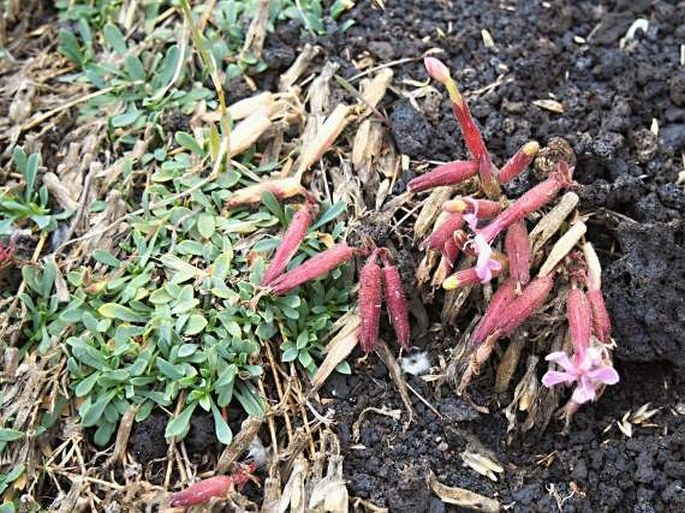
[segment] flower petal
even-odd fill
[[[613,385],[619,382],[619,376],[617,372],[613,367],[606,366],[591,370],[587,373],[587,377],[594,382],[599,382],[603,383],[607,385]]]
[[[590,401],[594,400],[596,396],[596,392],[594,383],[586,376],[581,376],[579,380],[576,388],[572,396],[572,399],[580,404]]]
[[[568,373],[564,372],[554,371],[547,371],[543,377],[542,380],[543,385],[550,388],[561,383],[569,383],[574,382],[576,378],[572,375]]]
[[[553,362],[560,366],[566,371],[571,374],[576,375],[578,369],[571,361],[566,353],[562,351],[559,351],[548,354],[545,359],[549,361]]]

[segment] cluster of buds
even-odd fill
[[[443,288],[450,290],[478,283],[486,283],[503,272],[509,266],[511,275],[516,278],[520,285],[525,285],[529,279],[530,248],[527,241],[524,220],[526,216],[542,208],[554,199],[558,192],[572,184],[572,171],[566,162],[561,162],[556,171],[545,180],[508,205],[502,194],[500,186],[513,180],[532,162],[539,150],[539,143],[532,141],[526,144],[498,171],[494,166],[481,134],[470,113],[467,103],[459,91],[446,66],[437,59],[429,57],[424,60],[428,75],[446,87],[455,117],[463,135],[471,160],[450,162],[439,166],[431,171],[410,181],[407,186],[411,192],[418,193],[440,186],[455,185],[478,176],[481,188],[487,199],[460,197],[446,202],[443,206],[446,215],[439,218],[434,231],[424,243],[424,247],[441,252],[442,258],[439,271]],[[462,251],[477,258],[475,266],[449,275],[453,268],[457,257]],[[507,230],[506,255],[496,252],[491,245],[498,235]],[[468,225],[470,234],[463,229],[464,224]],[[482,220],[490,221],[484,226],[480,226]]]
[[[363,350],[370,353],[377,343],[383,290],[388,312],[399,344],[404,348],[408,348],[410,332],[407,304],[398,268],[391,262],[388,248],[374,248],[360,272],[359,303],[361,326],[358,339]],[[304,262],[296,268],[285,273],[286,268],[303,241],[317,211],[317,205],[311,196],[293,217],[262,279],[262,285],[272,293],[278,295],[285,295],[304,283],[323,276],[335,268],[352,259],[357,253],[365,253],[344,243],[339,243]]]
[[[408,309],[399,271],[389,258],[389,251],[385,248],[377,248],[372,251],[360,273],[359,307],[361,322],[359,341],[362,348],[366,353],[373,350],[377,342],[383,292],[385,293],[385,299],[387,310],[399,344],[406,350],[409,346],[410,329],[409,324]],[[379,259],[384,267],[378,264]]]
[[[574,353],[570,355],[563,351],[552,352],[545,359],[558,365],[563,371],[550,370],[543,377],[542,381],[545,386],[552,387],[561,384],[576,384],[571,399],[564,409],[567,421],[581,404],[594,400],[603,390],[606,385],[616,384],[620,379],[612,364],[610,349],[612,345],[610,336],[611,326],[601,290],[601,270],[597,256],[591,244],[588,242],[583,245],[587,274],[580,279],[572,277],[572,286],[567,299],[567,319]],[[580,281],[585,281],[587,292],[582,289]]]
[[[490,281],[508,271],[508,277],[499,286],[471,338],[474,351],[460,384],[460,390],[464,390],[491,354],[499,339],[509,335],[531,317],[546,301],[554,286],[555,269],[561,258],[552,254],[535,278],[531,280],[531,266],[533,258],[525,218],[549,204],[560,191],[572,185],[572,169],[564,161],[543,181],[510,203],[501,195],[501,186],[516,178],[534,159],[540,147],[537,142],[528,142],[498,171],[493,165],[481,133],[472,118],[467,104],[450,75],[448,68],[436,58],[427,57],[424,64],[430,77],[444,85],[448,92],[453,112],[463,135],[471,159],[446,163],[408,182],[410,192],[419,193],[439,186],[456,185],[477,177],[484,198],[460,197],[447,201],[433,231],[423,244],[426,249],[440,252],[442,258],[438,272],[443,288],[449,290]],[[609,352],[610,330],[609,319],[600,289],[600,270],[597,258],[589,243],[584,246],[588,270],[587,293],[575,286],[568,297],[568,312],[575,354],[571,357],[562,352],[553,353],[546,358],[561,366],[565,372],[549,371],[542,381],[547,387],[562,383],[576,383],[576,389],[566,411],[571,411],[579,405],[593,399],[604,386],[618,382],[618,376],[612,366]],[[460,252],[476,258],[476,266],[451,273]],[[498,252],[490,245],[504,233],[504,255]],[[582,236],[585,227],[580,222],[575,230],[570,230],[568,239]],[[577,240],[560,240],[560,244],[567,253]],[[591,332],[594,336],[596,344],[591,345]]]

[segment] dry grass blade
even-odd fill
[[[549,256],[540,269],[539,275],[543,276],[552,272],[559,262],[563,260],[580,240],[587,230],[587,226],[582,222],[578,222],[571,227],[555,244],[550,252]]]
[[[495,392],[502,395],[508,388],[520,360],[521,352],[527,339],[517,330],[510,336],[510,342],[497,369],[495,384]]]
[[[312,379],[313,390],[317,390],[321,386],[340,363],[352,352],[358,341],[358,334],[361,322],[361,319],[356,312],[351,312],[346,316],[347,320],[342,329],[337,334],[327,345],[325,350],[327,355]]]
[[[408,417],[407,426],[411,423],[414,417],[414,412],[405,380],[400,366],[384,340],[379,339],[377,345],[377,352],[381,359],[388,369],[390,375],[397,388],[409,418]]]
[[[271,127],[272,123],[270,119],[270,108],[266,107],[253,113],[236,125],[231,133],[230,146],[230,156],[232,157],[241,154],[247,150]]]
[[[255,417],[248,417],[241,425],[241,430],[235,437],[232,442],[222,453],[217,464],[217,473],[224,473],[228,471],[233,463],[238,459],[240,455],[246,451],[257,435],[263,423],[263,419]]]
[[[295,61],[286,72],[282,74],[279,83],[279,90],[284,91],[290,89],[297,81],[302,74],[303,74],[320,51],[319,47],[316,47],[309,44],[305,44]]]
[[[530,233],[529,238],[532,248],[532,254],[536,255],[553,235],[558,231],[566,219],[571,213],[579,202],[579,198],[576,193],[569,191],[563,195],[559,202],[555,207],[542,217]]]
[[[498,513],[501,509],[501,505],[497,500],[487,497],[463,488],[447,486],[439,482],[432,471],[427,478],[429,488],[445,503],[454,505],[474,511],[486,513]]]
[[[505,472],[502,466],[489,455],[467,449],[459,455],[466,466],[470,468],[482,475],[495,482],[498,480],[496,474]]]
[[[248,58],[261,59],[262,52],[267,33],[267,27],[270,3],[270,0],[258,0],[257,7],[254,16],[246,34],[244,44],[239,57],[242,60]]]
[[[274,103],[274,95],[267,91],[238,101],[228,107],[228,112],[232,120],[236,121],[244,119],[250,115],[257,111],[272,110]],[[200,115],[203,122],[218,122],[221,118],[221,111],[213,111]]]
[[[438,187],[433,191],[424,202],[423,206],[414,224],[414,237],[418,240],[422,239],[431,231],[438,216],[442,211],[442,204],[452,196],[453,187]]]
[[[366,407],[359,415],[353,424],[352,429],[352,439],[356,444],[359,440],[361,435],[360,436],[361,425],[367,413],[372,412],[398,420],[401,418],[401,410],[395,409],[389,409],[385,407],[380,408],[372,407]]]
[[[103,465],[102,467],[105,471],[110,468],[118,461],[123,465],[125,464],[126,452],[130,435],[138,409],[137,405],[132,405],[122,417],[118,428],[113,452]]]
[[[300,176],[322,157],[325,152],[330,148],[340,134],[350,121],[349,115],[352,109],[350,106],[339,104],[332,112],[317,132],[315,137],[303,147],[301,159],[297,174]]]

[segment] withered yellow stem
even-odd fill
[[[318,161],[329,148],[348,124],[348,116],[352,107],[340,103],[327,118],[314,139],[303,149],[301,162],[297,173],[300,175]]]
[[[588,290],[601,290],[601,265],[595,249],[590,242],[586,242],[583,246],[583,250],[588,269]]]
[[[569,191],[563,195],[558,204],[543,217],[540,220],[529,234],[529,239],[532,246],[532,251],[535,255],[562,225],[567,217],[574,209],[579,201],[579,197],[576,193]]]
[[[573,248],[580,240],[587,230],[587,226],[582,222],[578,222],[571,227],[554,245],[547,259],[539,270],[539,275],[546,275],[553,271],[556,266],[562,259],[566,257]]]
[[[238,155],[250,148],[271,125],[271,121],[269,117],[270,112],[268,108],[264,108],[252,114],[236,125],[233,130],[231,137],[230,156]]]

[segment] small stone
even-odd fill
[[[368,50],[380,59],[384,61],[388,61],[395,58],[395,51],[393,47],[390,43],[383,41],[371,41],[368,45]]]
[[[675,105],[680,106],[685,106],[685,73],[681,72],[672,77],[669,84],[669,92],[671,100]]]

